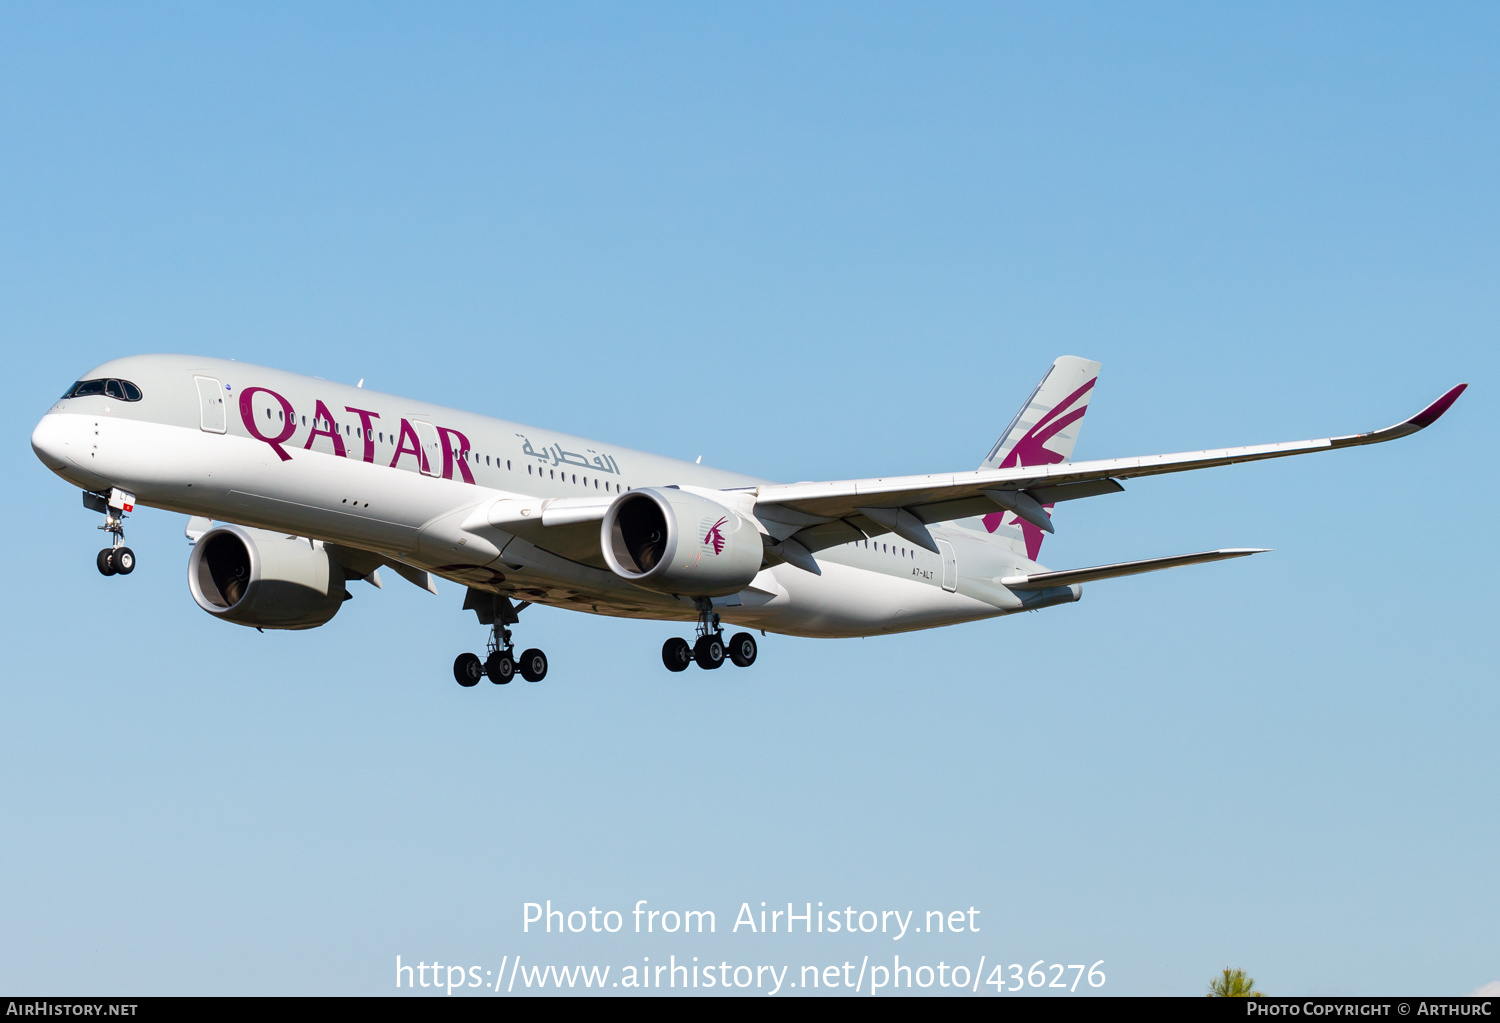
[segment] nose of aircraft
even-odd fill
[[[31,437],[31,445],[38,458],[51,470],[55,472],[68,467],[70,461],[77,458],[77,421],[82,417],[53,413],[43,416],[35,428]]]

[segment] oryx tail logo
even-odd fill
[[[711,546],[716,557],[721,554],[727,542],[720,529],[727,521],[727,516],[718,519],[707,531],[701,543]]]
[[[998,468],[1005,469],[1056,464],[1066,461],[1067,455],[1044,446],[1047,442],[1082,419],[1086,413],[1090,393],[1098,379],[1094,376],[1056,404],[1018,438],[998,464]],[[1043,533],[1040,528],[1009,512],[994,512],[983,516],[982,522],[987,532],[994,533],[1002,524],[1021,528],[1028,558],[1035,561],[1039,554]],[[1002,446],[1014,433],[1014,426],[1012,432],[1002,439]],[[1073,445],[1070,439],[1065,449],[1070,453]],[[1050,511],[1053,505],[1047,503],[1044,508]],[[1016,427],[1021,424],[1018,414]]]

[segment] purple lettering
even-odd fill
[[[269,445],[278,455],[282,461],[291,460],[291,455],[281,446],[291,438],[296,428],[294,410],[289,401],[276,392],[264,387],[253,386],[241,391],[239,402],[240,413],[245,427],[252,437]],[[254,415],[252,399],[255,392],[263,392],[272,396],[280,405],[284,414],[284,428],[276,437],[266,436],[259,431]]]
[[[401,421],[401,431],[397,449],[389,467],[397,467],[402,455],[409,453],[415,455],[418,461],[418,470],[423,472],[427,470],[428,464],[419,439],[410,423],[404,417]],[[410,440],[410,447],[406,446]]]
[[[456,460],[463,481],[470,484],[476,483],[467,462],[470,445],[466,436],[459,431],[443,427],[437,427],[442,441],[444,463],[442,476],[446,479],[453,479],[452,470],[455,463],[455,446],[451,438],[456,438],[457,442],[456,450],[460,456]]]
[[[328,436],[332,441],[335,454],[340,457],[346,457],[346,451],[342,437],[339,432],[338,426],[334,423],[330,412],[321,400],[317,400],[315,410],[313,427],[303,448],[310,450],[317,436]],[[327,423],[327,429],[321,428],[320,423]]]
[[[363,461],[372,463],[374,455],[374,438],[371,425],[372,420],[380,418],[378,414],[367,410],[346,406],[346,410],[356,414],[360,417],[364,442],[363,455]]]

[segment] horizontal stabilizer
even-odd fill
[[[1004,577],[1000,581],[1002,585],[1014,590],[1035,590],[1143,573],[1187,565],[1237,558],[1266,552],[1270,549],[1233,548],[1191,554],[1118,563],[1096,567]]]

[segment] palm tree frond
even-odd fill
[[[1232,969],[1225,967],[1220,976],[1213,979],[1208,986],[1208,997],[1263,997],[1263,993],[1255,988],[1255,982],[1253,978],[1248,977],[1243,969]]]

